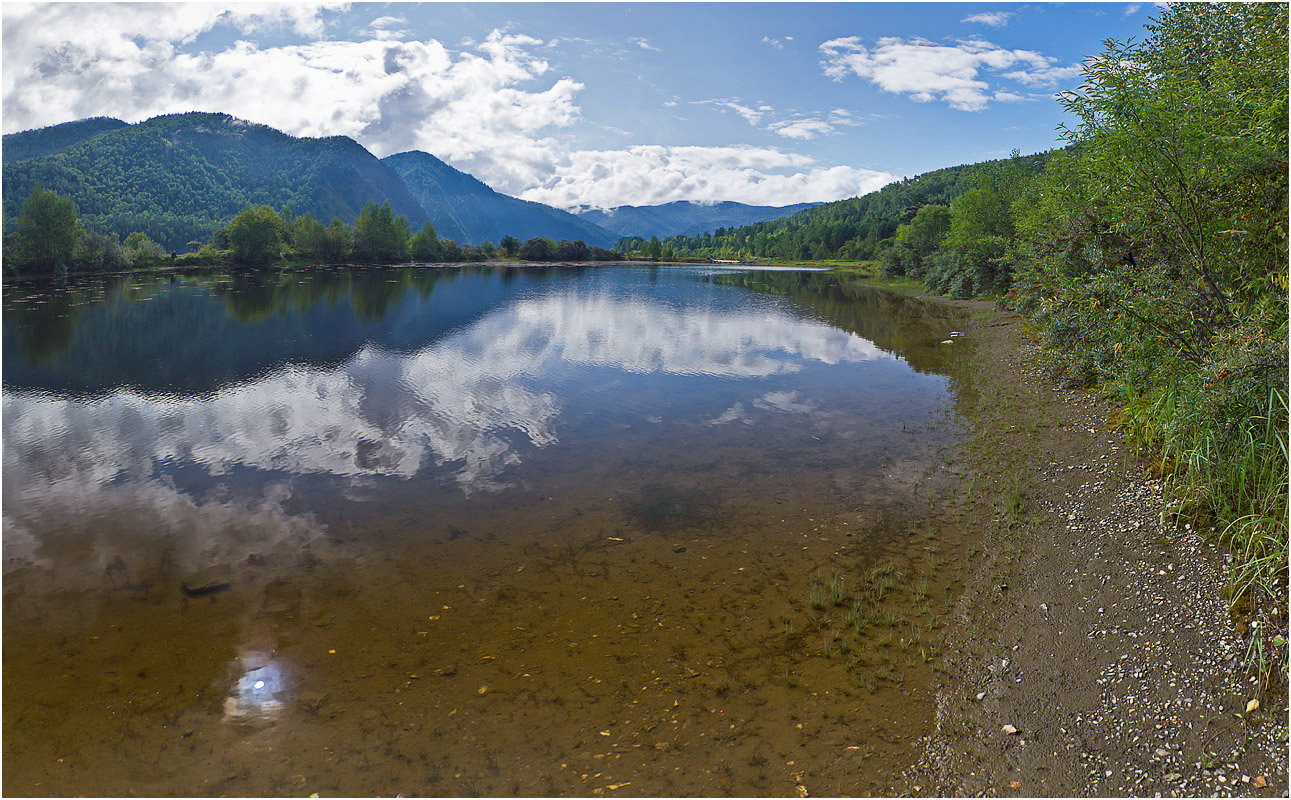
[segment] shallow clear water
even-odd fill
[[[4,655],[4,788],[7,794],[124,793],[793,794],[810,776],[823,793],[865,792],[908,755],[924,666],[906,650],[905,619],[943,597],[919,520],[934,514],[932,473],[960,434],[952,406],[960,383],[953,310],[867,290],[840,290],[826,274],[772,272],[735,275],[692,267],[324,271],[259,278],[218,275],[91,282],[59,290],[5,291],[3,351]],[[899,613],[903,619],[842,666],[829,633],[846,626],[844,601],[816,606],[809,593],[848,578],[858,615],[863,575],[890,566],[906,585],[923,568],[924,590],[870,604],[873,629]]]

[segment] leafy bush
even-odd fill
[[[219,249],[210,245],[204,245],[197,252],[179,255],[173,262],[178,266],[232,266],[235,262],[233,251],[228,249]]]
[[[1108,42],[1101,57],[1086,61],[1084,87],[1061,101],[1079,122],[1067,133],[1075,148],[1070,158],[1055,158],[1015,205],[1018,237],[1012,253],[1018,269],[1013,306],[1036,321],[1058,369],[1073,383],[1106,382],[1118,387],[1128,403],[1120,422],[1161,474],[1169,476],[1177,512],[1214,525],[1246,556],[1238,573],[1238,597],[1259,586],[1271,591],[1285,577],[1287,533],[1287,70],[1287,5],[1183,4],[1164,8],[1145,42]]]
[[[89,272],[128,269],[132,263],[118,239],[117,234],[92,229],[83,231],[76,249],[72,269]]]
[[[159,244],[151,240],[145,233],[137,231],[128,235],[123,245],[124,255],[137,267],[154,267],[167,260],[168,254]]]

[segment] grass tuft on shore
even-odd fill
[[[1285,387],[1274,386],[1259,392],[1227,392],[1222,401],[1210,392],[1200,391],[1176,380],[1151,393],[1136,396],[1113,421],[1150,464],[1150,471],[1166,479],[1169,508],[1176,517],[1217,532],[1219,540],[1238,554],[1232,577],[1231,604],[1256,600],[1275,601],[1286,593],[1288,546],[1288,396]]]

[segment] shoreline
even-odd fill
[[[937,688],[936,729],[922,740],[921,758],[894,783],[892,791],[927,796],[972,795],[1287,796],[1286,691],[1280,686],[1263,693],[1246,672],[1244,622],[1231,619],[1223,595],[1231,557],[1191,527],[1162,520],[1161,481],[1149,479],[1120,436],[1105,425],[1116,405],[1097,391],[1058,388],[1037,363],[1040,348],[1023,333],[1021,318],[983,302],[937,299],[971,310],[981,388],[971,423],[976,431],[963,456],[982,497],[981,551],[966,567],[968,578],[952,615],[944,647],[945,677]],[[1252,699],[1261,706],[1246,714]]]
[[[287,263],[267,268],[232,265],[194,264],[169,264],[150,267],[132,267],[127,269],[73,272],[63,276],[47,273],[3,276],[4,284],[34,285],[44,284],[55,285],[77,280],[140,275],[151,276],[211,272],[224,272],[266,277],[286,272],[344,269],[360,270],[379,269],[435,269],[473,267],[506,268],[601,267],[666,266],[673,265],[763,268],[774,265],[745,262],[734,265],[698,260],[681,260],[659,261],[624,259],[603,261],[547,261],[499,260],[444,262],[365,263],[357,262],[307,264]],[[791,268],[814,269],[795,266]]]

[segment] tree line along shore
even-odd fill
[[[164,267],[237,267],[261,269],[355,262],[371,264],[428,263],[456,263],[506,258],[540,262],[561,261],[609,261],[623,258],[622,254],[582,242],[536,237],[523,241],[505,235],[497,246],[488,240],[477,246],[439,238],[432,223],[426,222],[414,233],[404,217],[393,213],[389,204],[366,203],[352,227],[336,217],[326,227],[311,214],[295,216],[289,207],[278,210],[266,205],[246,207],[206,242],[192,241],[187,253],[168,252],[141,230],[133,232],[122,241],[117,234],[81,225],[73,200],[37,186],[26,199],[14,233],[4,236],[6,278],[28,275],[61,276]]]

